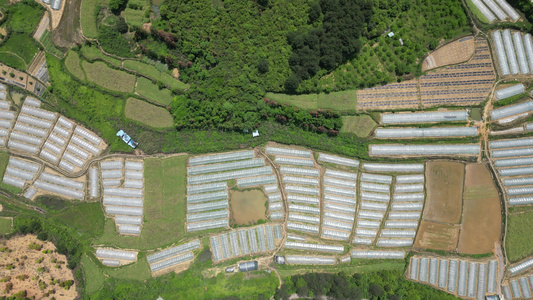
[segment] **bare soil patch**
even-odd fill
[[[459,227],[455,225],[436,223],[431,221],[423,220],[421,224],[414,244],[415,248],[419,248],[439,250],[451,251],[455,250],[457,243],[459,235]]]
[[[75,283],[67,289],[61,286],[65,281],[74,281],[74,275],[72,271],[66,267],[67,260],[65,256],[54,252],[56,247],[50,242],[44,242],[37,240],[36,235],[28,235],[15,237],[1,242],[0,249],[3,250],[0,254],[0,275],[3,282],[0,283],[0,292],[2,296],[9,296],[25,290],[27,294],[26,298],[43,299],[51,299],[53,296],[56,299],[75,299],[77,296]],[[30,245],[39,245],[41,248],[37,246],[30,250]],[[10,291],[5,293],[6,287],[11,287]],[[43,253],[45,251],[50,253]]]
[[[473,55],[475,48],[474,38],[470,36],[452,42],[445,45],[441,47],[435,51],[429,54],[422,64],[422,71],[424,71],[435,68],[447,65],[453,64],[457,64],[467,60]]]
[[[82,44],[84,40],[83,37],[80,26],[80,14],[81,0],[64,0],[62,5],[62,9],[63,13],[57,26],[58,27],[54,26],[54,17],[52,14],[52,36],[54,44],[60,47],[69,48],[76,46],[77,43]]]
[[[232,224],[237,224],[246,225],[255,224],[258,220],[266,218],[266,208],[265,203],[267,200],[264,194],[261,190],[257,189],[258,190],[236,191],[230,191],[230,201],[232,220]]]
[[[458,248],[459,253],[472,254],[483,254],[491,252],[495,243],[500,240],[501,230],[501,211],[499,195],[493,181],[490,173],[485,164],[479,163],[477,164],[468,164],[466,167],[466,173],[464,197],[464,209]]]
[[[459,223],[461,217],[464,175],[464,164],[458,162],[444,161],[435,161],[426,163],[427,199],[423,214],[423,219],[426,220],[455,224]]]

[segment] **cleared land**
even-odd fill
[[[463,62],[469,59],[473,55],[475,48],[474,38],[471,35],[470,37],[462,38],[447,44],[433,52],[429,54],[423,62],[422,67],[422,71],[424,71],[435,68],[447,65],[456,64]]]
[[[367,137],[370,133],[376,126],[377,124],[370,116],[366,115],[359,116],[342,116],[343,125],[340,132],[353,133],[360,137]]]
[[[69,51],[65,60],[65,66],[69,72],[75,76],[77,78],[81,80],[86,80],[86,77],[84,72],[82,68],[81,69],[80,59],[77,53],[73,51]]]
[[[459,253],[472,254],[483,254],[492,252],[495,243],[500,241],[501,229],[501,211],[499,195],[488,169],[484,164],[468,164],[466,167],[464,200],[464,209],[458,247]]]
[[[427,198],[423,214],[423,219],[425,220],[450,223],[455,224],[459,223],[461,217],[464,175],[464,164],[456,162],[444,161],[435,161],[426,163]]]
[[[133,92],[136,80],[135,76],[125,72],[116,70],[109,67],[104,63],[99,61],[92,63],[86,61],[82,61],[82,66],[87,76],[87,80],[103,87],[110,90],[121,92]]]
[[[414,246],[418,248],[440,250],[451,251],[455,250],[457,243],[459,235],[459,227],[454,225],[437,223],[430,221],[422,220],[416,239]]]
[[[262,191],[257,189],[258,190],[238,191],[231,191],[230,196],[230,201],[232,220],[232,224],[245,225],[252,225],[261,219],[265,220],[266,210],[266,205],[267,199]]]
[[[2,242],[0,247],[8,249],[12,251],[2,251],[0,254],[0,262],[2,270],[2,280],[0,287],[4,295],[13,295],[24,290],[27,292],[27,299],[39,299],[48,298],[48,291],[53,290],[57,290],[53,296],[59,299],[75,299],[78,295],[74,281],[74,272],[70,270],[66,267],[67,260],[65,256],[55,252],[56,248],[51,242],[44,242],[37,239],[35,235],[28,235],[24,236],[18,236]],[[68,289],[60,288],[59,284],[68,281],[72,284]],[[5,292],[9,282],[11,285],[11,289]],[[52,252],[44,254],[43,250],[49,250]],[[41,289],[42,285],[47,288]],[[51,282],[56,279],[55,283]]]
[[[132,70],[142,75],[153,79],[161,82],[172,89],[186,90],[190,86],[182,82],[168,74],[160,71],[154,66],[139,61],[131,60],[124,60],[124,67],[128,69]]]
[[[116,232],[114,223],[112,219],[107,219],[104,228],[104,233],[94,244],[112,245],[120,248],[146,250],[166,246],[183,238],[185,234],[186,178],[186,172],[187,156],[183,155],[160,158],[147,158],[144,162],[145,193],[144,200],[144,221],[142,231],[140,237],[131,237],[119,236]]]
[[[125,115],[128,118],[139,122],[155,128],[167,128],[173,126],[173,119],[168,110],[164,108],[153,105],[144,101],[133,98],[130,98],[126,100]]]
[[[334,92],[327,94],[323,93],[319,94],[293,95],[271,93],[267,93],[264,97],[279,103],[286,103],[300,108],[309,110],[324,109],[328,109],[341,112],[356,112],[357,96],[355,89],[350,91]]]
[[[136,91],[138,94],[149,99],[153,101],[164,105],[168,105],[172,102],[173,98],[171,91],[165,88],[159,90],[158,86],[151,81],[143,77],[139,77],[137,80]]]
[[[533,230],[530,229],[533,228],[533,211],[514,214],[510,214],[507,219],[508,225],[507,224],[506,245],[506,250],[508,258],[511,263],[516,262],[532,255],[533,253]]]

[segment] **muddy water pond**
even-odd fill
[[[232,220],[232,224],[248,225],[254,224],[261,219],[265,220],[266,210],[265,202],[268,200],[261,190],[248,190],[246,191],[230,191],[230,201]]]

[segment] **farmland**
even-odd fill
[[[105,63],[99,61],[92,63],[86,61],[82,61],[82,67],[86,74],[87,80],[105,88],[113,91],[124,92],[133,92],[136,78],[135,76],[124,72],[109,68]]]
[[[7,234],[12,232],[12,219],[10,218],[0,218],[0,234]]]
[[[73,51],[69,51],[65,60],[65,66],[68,71],[77,78],[81,80],[86,80],[86,77],[84,72],[81,66],[81,64],[79,56],[76,52]]]
[[[293,96],[284,94],[268,93],[264,97],[279,103],[286,103],[306,110],[327,109],[342,112],[355,112],[356,108],[357,98],[355,91],[344,91],[342,92],[333,92],[328,94],[324,93],[317,94],[299,95]]]
[[[104,54],[95,46],[91,46],[84,45],[81,49],[81,53],[87,60],[91,61],[98,60],[102,60],[107,62],[111,64],[112,66],[119,67],[122,65],[122,62],[119,60],[110,56],[108,56]]]
[[[459,227],[454,225],[437,223],[431,221],[423,220],[420,226],[418,235],[415,244],[415,248],[430,249],[452,251],[456,249],[457,242],[459,235]]]
[[[424,209],[424,219],[432,221],[444,222],[452,224],[456,224],[460,221],[462,209],[463,186],[464,180],[464,164],[455,162],[439,161],[428,163],[426,172],[428,189],[427,194],[427,203]]]
[[[530,230],[533,225],[533,212],[529,211],[529,212],[510,214],[507,219],[508,224],[507,224],[506,249],[509,261],[512,263],[519,261],[533,254],[533,232]]]
[[[132,70],[142,75],[157,81],[161,81],[165,85],[173,89],[183,90],[188,88],[189,86],[174,78],[170,75],[165,72],[161,71],[154,66],[148,64],[133,60],[124,60],[124,68]],[[167,67],[161,66],[165,69]]]
[[[165,88],[161,89],[155,84],[151,81],[143,77],[138,77],[136,86],[135,91],[140,95],[154,102],[164,105],[169,106],[173,99],[174,98],[171,91]]]
[[[126,102],[125,111],[125,117],[149,126],[155,128],[167,128],[173,126],[173,121],[171,116],[169,112],[165,108],[156,106],[148,103],[144,101],[133,98],[129,98]]]
[[[360,115],[358,116],[343,116],[342,118],[343,122],[343,126],[340,132],[353,133],[359,137],[366,137],[370,135],[371,131],[375,128],[377,124],[370,116],[366,115]]]
[[[31,37],[21,34],[13,34],[0,48],[0,53],[6,53],[2,59],[5,64],[22,70],[26,70],[27,65],[29,65],[34,56],[38,51],[36,43]]]
[[[98,38],[97,18],[96,20],[97,14],[96,10],[99,4],[105,1],[97,0],[83,0],[81,6],[81,17],[80,21],[82,30],[84,35],[90,38]]]
[[[468,254],[482,254],[492,252],[495,243],[500,242],[501,224],[501,210],[499,196],[488,169],[484,164],[468,164],[466,168],[464,194],[464,204],[461,233],[459,237],[458,252]]]

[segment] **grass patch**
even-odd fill
[[[479,121],[481,120],[481,109],[479,108],[472,108],[470,113],[470,117],[472,120]]]
[[[466,0],[466,3],[472,14],[481,22],[487,24],[489,24],[489,21],[474,4],[472,1],[473,0]]]
[[[14,33],[22,33],[29,36],[36,28],[40,21],[42,17],[45,10],[39,3],[31,1],[22,1],[12,5],[5,5],[0,4],[2,8],[3,13],[7,13],[9,15],[9,19],[7,21],[6,26],[10,26]]]
[[[148,264],[147,260],[143,257],[139,257],[135,263],[120,268],[106,269],[105,273],[110,276],[118,279],[135,280],[146,280],[151,278],[151,271]]]
[[[98,62],[90,63],[86,61],[82,61],[82,67],[86,74],[87,80],[101,86],[105,88],[113,91],[124,92],[133,92],[135,83],[135,76],[125,72],[112,69],[102,62]]]
[[[12,232],[12,219],[10,218],[0,218],[0,234],[7,234]]]
[[[277,266],[279,274],[283,277],[285,277],[312,272],[320,272],[335,273],[344,272],[345,274],[364,273],[374,272],[384,270],[403,270],[405,267],[405,262],[402,260],[356,260],[352,259],[351,263],[324,266],[314,265],[297,265],[293,266],[287,265],[283,265]]]
[[[528,100],[527,95],[527,93],[521,93],[523,94],[516,95],[496,102],[492,105],[496,108],[501,107],[509,105],[514,104],[519,101],[523,99],[526,100]]]
[[[129,8],[126,8],[124,12],[125,16],[125,19],[128,24],[134,26],[142,26],[145,20],[144,15],[145,17],[145,11],[143,10],[137,10]]]
[[[187,156],[181,155],[162,158],[147,158],[144,162],[145,192],[144,201],[144,222],[142,231],[140,237],[133,237],[119,236],[115,231],[115,226],[113,220],[107,218],[103,235],[93,243],[97,244],[102,244],[124,248],[144,250],[153,249],[166,246],[174,242],[181,240],[185,235],[185,230],[184,226],[186,218],[185,204],[186,184],[186,172]]]
[[[26,69],[26,65],[24,61],[20,58],[15,55],[8,52],[0,52],[0,62],[4,63],[6,65],[17,69],[24,70]]]
[[[342,116],[343,125],[340,132],[353,133],[360,137],[367,137],[377,124],[369,115],[360,115],[358,116]]]
[[[81,262],[84,274],[85,284],[85,292],[90,295],[98,291],[102,286],[104,284],[105,278],[102,272],[96,263],[91,260],[87,255],[82,255]]]
[[[121,67],[122,63],[122,61],[118,59],[108,56],[103,53],[95,46],[88,46],[84,45],[81,49],[81,54],[87,59],[91,61],[98,60],[103,60],[107,62],[116,67]]]
[[[125,117],[139,122],[154,128],[167,128],[173,126],[173,119],[168,110],[164,108],[153,105],[148,103],[144,101],[133,98],[129,98],[126,102],[125,113]]]
[[[68,206],[68,202],[58,197],[52,196],[41,196],[37,197],[36,202],[46,207],[46,209],[52,210],[59,211],[63,209]]]
[[[92,236],[97,236],[101,231],[103,227],[104,223],[104,217],[102,209],[100,203],[80,203],[73,206],[57,214],[57,218],[63,222],[67,225],[77,228],[80,232],[86,233]]]
[[[325,109],[341,112],[356,112],[356,90],[349,90],[351,91],[334,92],[326,94],[327,93],[314,94],[292,95],[273,93],[267,93],[265,97],[276,102],[284,104],[286,103],[295,106],[299,108],[308,110]]]
[[[136,91],[138,94],[151,100],[158,103],[165,105],[169,105],[172,101],[174,97],[169,89],[164,88],[160,90],[157,85],[156,85],[149,80],[143,77],[139,77],[137,80]]]
[[[82,31],[85,36],[91,38],[98,38],[97,17],[97,10],[100,8],[101,0],[83,0],[81,4],[80,22]]]
[[[69,51],[65,60],[65,66],[67,70],[77,78],[83,81],[87,80],[86,79],[85,73],[81,67],[80,60],[79,56],[77,52],[70,50],[72,51]]]
[[[510,262],[516,262],[525,258],[533,254],[533,232],[531,229],[533,226],[533,211],[516,214],[508,215],[508,220],[506,242],[506,251]]]
[[[53,42],[52,38],[51,33],[49,30],[45,30],[40,39],[40,41],[43,45],[45,49],[45,51],[54,55],[57,57],[63,57],[64,53],[65,52],[61,50],[56,47]]]
[[[159,70],[154,66],[139,61],[133,60],[124,60],[124,67],[128,69],[132,70],[142,75],[161,82],[172,89],[186,90],[190,86],[182,82],[168,74]]]
[[[10,59],[8,56],[2,58],[2,62],[10,66],[24,70],[26,70],[26,68],[31,62],[34,56],[38,51],[37,43],[34,39],[29,36],[25,34],[21,34],[13,33],[7,41],[7,42],[0,47],[0,52],[6,51],[16,55],[20,58],[14,59],[13,54]],[[24,66],[22,69],[21,66],[20,59],[24,60]],[[9,58],[8,60],[4,60],[5,58]]]

